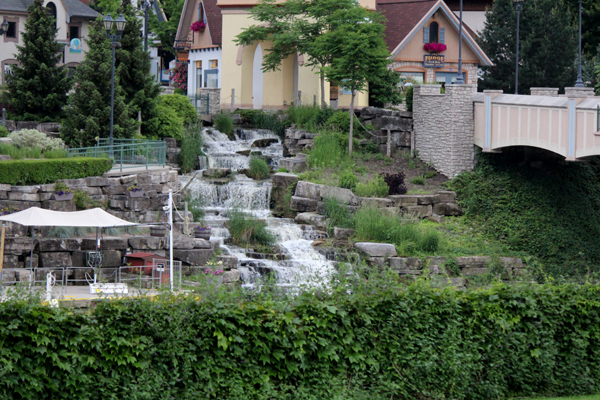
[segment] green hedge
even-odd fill
[[[71,158],[67,159],[46,159],[24,160],[14,160],[0,161],[0,183],[14,185],[28,185],[52,183],[60,179],[72,179],[83,178],[91,176],[100,176],[111,169],[113,161],[109,159],[101,158]]]
[[[225,296],[140,299],[102,302],[86,313],[65,309],[51,309],[32,303],[12,301],[0,303],[0,398],[7,399],[335,399],[501,399],[513,396],[590,394],[600,392],[600,287],[592,285],[499,286],[477,291],[459,291],[416,284],[406,288],[381,288],[365,296],[340,290],[334,296],[323,293],[299,295],[287,301],[269,300],[266,294],[260,302],[241,295],[234,299]]]

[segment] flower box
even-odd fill
[[[205,25],[204,21],[195,21],[190,27],[190,29],[194,32],[199,32],[204,31],[205,27],[206,29],[206,23]]]
[[[135,190],[137,191],[132,190],[130,191],[128,191],[129,197],[132,198],[137,198],[144,197],[145,193],[143,190]]]
[[[68,201],[73,199],[74,195],[74,193],[70,192],[68,193],[56,194],[53,194],[53,199],[57,201]]]
[[[423,45],[424,50],[430,53],[439,53],[444,52],[447,48],[446,44],[433,42],[431,43],[427,43]]]
[[[194,237],[206,240],[209,240],[211,235],[211,228],[200,231],[201,230],[194,230]]]

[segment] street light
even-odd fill
[[[519,45],[520,23],[520,14],[524,0],[514,0],[517,16],[517,26],[516,49],[516,65],[515,88],[515,94],[518,94],[518,83],[519,61]]]
[[[582,0],[579,0],[579,32],[578,36],[579,44],[578,67],[578,73],[577,80],[575,84],[575,87],[584,87],[584,84],[582,78],[582,43],[581,39],[582,33]]]
[[[111,41],[112,54],[111,77],[111,107],[110,130],[110,156],[114,157],[113,149],[114,141],[113,135],[114,113],[114,81],[115,59],[115,48],[120,46],[120,42],[117,40],[121,39],[126,24],[126,20],[121,13],[116,20],[113,20],[109,12],[103,20],[104,27],[108,37]],[[116,26],[117,33],[112,35],[113,26]]]
[[[8,32],[9,26],[9,22],[6,20],[4,20],[2,24],[0,26],[0,36]]]
[[[149,10],[152,6],[153,5],[153,1],[151,1],[145,0],[142,5],[144,12],[144,49],[146,53],[148,50],[148,37],[149,31],[148,26]]]
[[[459,37],[459,55],[458,70],[458,74],[456,79],[455,84],[465,84],[465,83],[462,72],[462,53],[463,31],[463,0],[460,0],[460,27],[459,32],[460,30]]]

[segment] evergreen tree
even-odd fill
[[[595,55],[600,42],[600,1],[596,0],[583,0],[582,7],[582,42],[583,52],[589,55]],[[579,12],[579,0],[565,0],[571,13],[571,18],[574,24],[578,26]]]
[[[529,93],[530,87],[555,87],[562,88],[574,85],[576,77],[574,62],[577,54],[576,35],[575,28],[563,0],[531,0],[524,2],[520,22],[520,42],[519,93]],[[484,28],[481,35],[481,46],[495,65],[486,68],[482,85],[483,89],[501,89],[508,93],[514,93],[516,37],[516,11],[512,0],[495,0],[493,11],[488,11]]]
[[[111,48],[101,21],[96,21],[91,24],[87,41],[89,50],[80,66],[76,70],[75,78],[76,84],[74,92],[69,96],[68,105],[66,109],[67,117],[62,123],[61,134],[66,143],[72,146],[85,146],[94,145],[96,137],[108,138],[110,134],[110,122]],[[135,132],[136,123],[130,116],[119,81],[119,75],[115,72],[114,123],[114,138],[121,138],[132,137]]]
[[[60,117],[63,107],[67,101],[67,93],[71,87],[71,82],[67,75],[67,67],[58,65],[61,61],[63,45],[56,41],[57,30],[55,20],[47,11],[43,4],[43,0],[35,0],[28,9],[29,15],[26,20],[22,46],[17,46],[18,52],[15,58],[20,62],[20,66],[13,66],[13,75],[6,84],[8,102],[18,116],[25,119],[44,120],[54,120]]]
[[[125,100],[132,118],[137,119],[139,110],[142,112],[142,134],[146,136],[157,136],[157,132],[151,128],[157,124],[150,124],[149,120],[156,117],[155,103],[160,93],[159,85],[155,83],[150,73],[151,63],[149,53],[144,51],[143,44],[143,38],[141,34],[142,22],[136,15],[135,11],[129,0],[123,0],[120,11],[127,20],[121,41],[121,48],[116,50],[116,63],[120,84],[124,92]]]

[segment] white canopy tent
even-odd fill
[[[152,224],[139,224],[126,221],[116,217],[99,208],[81,211],[65,212],[43,209],[36,207],[32,207],[25,210],[0,217],[0,221],[17,223],[25,226],[32,227],[52,226],[55,227],[96,227],[96,252],[98,252],[99,243],[98,240],[98,230],[101,228],[108,228],[123,227],[145,225],[154,225]],[[169,215],[170,239],[170,262],[169,266],[173,265],[172,220],[172,210],[171,212],[172,196],[171,191],[169,191],[169,199],[168,203]],[[31,236],[30,270],[32,270],[32,264],[34,244],[33,243],[34,237],[32,228]],[[171,279],[171,290],[173,290],[173,268],[170,267]]]

